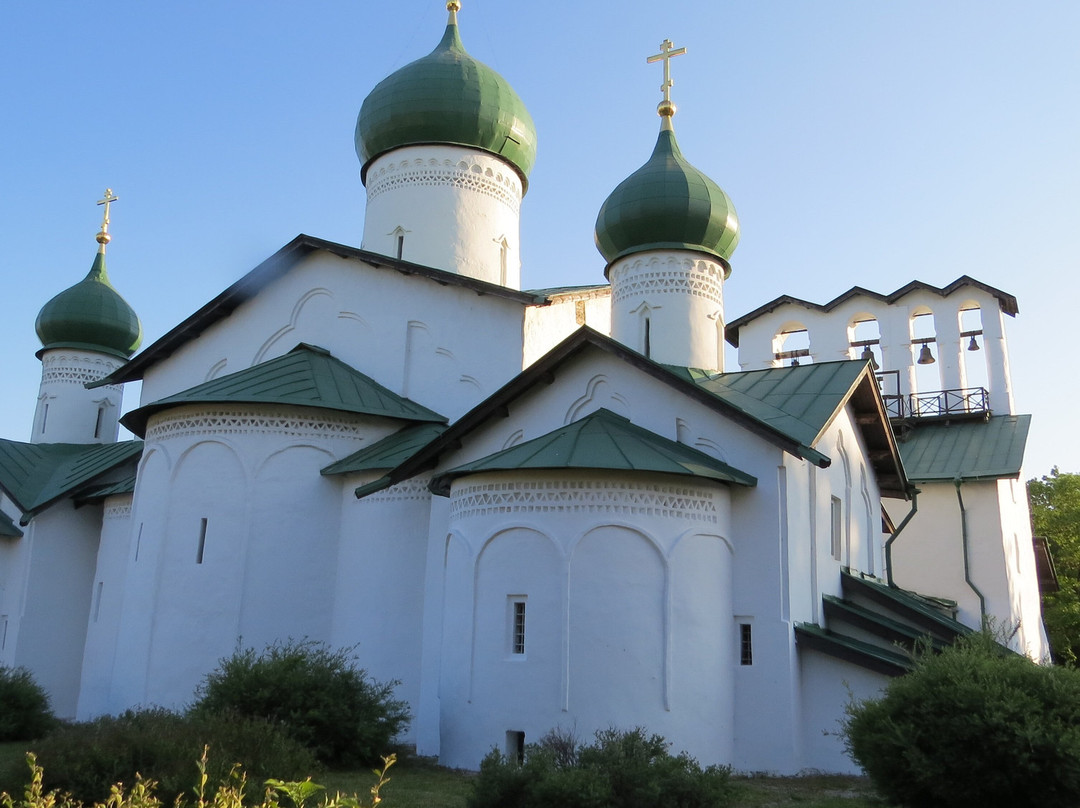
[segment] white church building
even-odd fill
[[[1047,557],[1033,542],[1020,470],[1029,418],[1014,414],[1003,319],[1018,312],[1014,297],[965,276],[942,288],[916,282],[884,295],[856,287],[824,305],[782,296],[733,321],[725,313],[723,289],[740,231],[733,203],[678,149],[666,90],[655,149],[607,198],[595,225],[607,281],[576,288],[522,290],[519,210],[535,155],[536,132],[525,106],[503,78],[464,51],[452,0],[445,35],[432,53],[396,71],[369,92],[354,133],[368,203],[360,248],[300,235],[140,352],[141,325],[106,275],[109,202],[90,274],[43,305],[37,321],[43,375],[29,441],[0,439],[0,664],[26,666],[47,689],[58,716],[84,719],[138,705],[184,706],[202,677],[236,648],[301,637],[352,648],[373,678],[398,681],[414,717],[405,742],[453,767],[475,768],[493,745],[513,752],[553,728],[647,727],[704,762],[779,772],[852,770],[835,730],[850,693],[869,697],[910,666],[904,649],[924,634],[944,644],[991,618],[1021,654],[1048,659],[1038,592]],[[141,404],[120,418],[123,384],[141,379]],[[725,341],[738,347],[740,369],[724,369]],[[119,422],[139,440],[118,441]]]

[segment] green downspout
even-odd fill
[[[980,605],[980,620],[985,626],[986,616],[986,604],[984,596],[974,583],[971,577],[969,557],[969,540],[967,518],[967,512],[962,497],[961,490],[962,480],[958,476],[954,481],[960,512],[965,581],[978,598]]]
[[[903,530],[915,515],[918,509],[917,498],[920,490],[912,486],[909,490],[911,495],[912,503],[911,509],[901,522],[894,530],[890,538],[886,540],[884,551],[885,551],[886,575],[888,587],[897,588],[893,576],[892,551],[892,545]]]

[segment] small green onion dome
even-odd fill
[[[456,144],[480,149],[506,159],[521,177],[524,186],[535,161],[537,136],[533,122],[521,99],[498,73],[468,55],[463,46],[453,11],[444,36],[434,51],[396,71],[377,85],[362,103],[355,130],[355,148],[362,165],[362,180],[374,158],[401,146],[425,144]]]
[[[703,252],[721,258],[728,272],[727,262],[739,241],[738,218],[730,198],[714,181],[688,163],[679,149],[670,121],[666,119],[652,154],[647,162],[616,187],[601,207],[595,226],[595,243],[608,264],[626,255],[655,249],[676,249]]]
[[[131,356],[141,343],[142,333],[140,321],[132,308],[111,285],[107,276],[104,253],[99,251],[88,274],[83,280],[52,298],[39,312],[36,322],[36,331],[44,350],[59,348],[73,348],[109,354],[125,359]]]

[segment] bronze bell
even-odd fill
[[[929,343],[923,343],[917,363],[921,365],[926,365],[935,363],[935,359],[930,350]]]

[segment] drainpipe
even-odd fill
[[[912,504],[911,509],[901,522],[894,530],[892,534],[886,541],[884,546],[886,569],[886,577],[888,586],[892,588],[897,588],[893,576],[892,551],[892,545],[903,530],[915,515],[918,509],[917,502],[917,497],[920,492],[918,488],[911,487],[909,491],[911,495]]]
[[[965,581],[973,592],[977,595],[980,605],[980,616],[981,622],[985,627],[986,617],[986,604],[984,596],[974,583],[971,577],[969,551],[969,542],[967,518],[967,512],[962,498],[961,489],[962,479],[957,476],[954,480],[961,518],[962,541]]]

